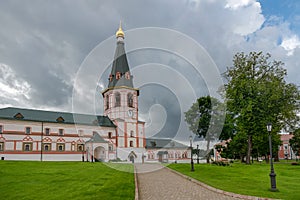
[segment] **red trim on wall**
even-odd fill
[[[5,152],[1,152],[1,154],[39,154],[42,152],[38,151],[3,151]],[[43,154],[73,154],[77,155],[78,154],[82,154],[82,152],[72,151],[61,151],[63,152],[55,151],[43,151]]]
[[[17,141],[14,141],[14,151],[16,151],[17,143],[16,145]]]
[[[138,125],[136,122],[136,147],[139,148],[139,136]]]
[[[31,132],[31,134],[25,134],[25,132],[19,131],[4,131],[3,134],[18,135],[27,135],[40,136],[41,134],[41,132]],[[76,132],[76,134],[69,133],[71,134],[68,133],[65,133],[63,136],[68,137],[79,137],[79,136]],[[57,133],[51,132],[50,135],[45,135],[45,134],[44,132],[44,136],[60,136],[62,135],[60,135]]]
[[[36,151],[40,150],[38,149],[39,147],[39,141],[36,141]]]
[[[124,129],[125,141],[124,139],[125,143],[125,146],[124,144],[125,148],[129,145],[127,145],[128,140],[127,142],[128,138],[127,133],[127,124],[128,123],[124,122]]]

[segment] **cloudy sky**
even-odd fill
[[[138,28],[151,27],[157,27],[169,29],[185,35],[204,48],[217,67],[220,73],[224,72],[227,66],[231,66],[233,55],[237,52],[261,51],[271,53],[273,59],[280,60],[284,62],[288,71],[287,81],[300,85],[300,80],[298,72],[300,67],[300,2],[293,0],[182,0],[175,1],[161,0],[142,1],[136,0],[122,1],[86,0],[88,1],[72,0],[42,1],[38,0],[16,1],[0,1],[0,108],[9,106],[64,111],[74,111],[72,104],[74,100],[74,87],[80,70],[85,60],[97,46],[108,39],[113,38],[121,19],[124,30],[129,32]],[[168,116],[181,110],[180,115],[184,112],[178,102],[177,96],[182,95],[158,85],[138,84],[141,89],[140,106],[142,118],[155,124],[155,119],[169,123]],[[157,53],[149,50],[128,55],[130,64],[134,67],[153,62],[148,57],[155,57]],[[107,84],[107,76],[109,67],[96,65],[94,74],[101,76],[97,82],[96,93],[104,89]],[[102,113],[102,102],[101,95],[94,97],[88,95],[90,91],[83,87],[80,92],[93,102],[99,103],[96,113]],[[86,101],[77,102],[77,111],[90,113],[94,112],[95,106]],[[163,57],[169,59],[162,63],[164,67],[157,66],[158,69],[171,66],[175,68],[184,62],[170,56]],[[205,83],[201,79],[191,88],[203,88],[200,92],[195,92],[196,96],[207,94],[207,89],[202,87]],[[177,70],[184,77],[184,81],[193,75],[193,70]],[[113,56],[115,43],[107,47],[107,54]],[[163,79],[169,79],[170,76],[159,73],[154,76]],[[166,131],[171,128],[156,124],[156,132],[164,127]],[[82,84],[88,84],[89,78],[81,78]],[[155,93],[168,98],[153,97]],[[144,69],[137,67],[135,76],[142,73],[137,69]],[[126,46],[132,40],[125,38]],[[176,80],[172,82],[178,89]],[[157,110],[163,110],[156,116]],[[177,115],[176,120],[183,118]],[[137,60],[142,57],[146,60]]]

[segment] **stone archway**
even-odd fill
[[[105,151],[106,152],[104,147],[100,146],[99,146],[95,148],[94,151],[94,157],[95,161],[105,161],[106,157]]]

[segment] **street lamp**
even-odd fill
[[[94,142],[93,138],[91,138],[92,148],[92,156],[91,161],[94,162],[94,151],[93,142]]]
[[[191,171],[193,172],[194,171],[194,167],[193,156],[193,151],[192,153],[193,149],[192,144],[192,139],[193,139],[191,135],[189,138],[190,139],[190,143],[191,155]]]
[[[199,164],[199,144],[197,144],[197,164]]]
[[[272,124],[269,122],[267,125],[267,130],[269,133],[269,141],[270,157],[270,163],[271,171],[269,175],[270,177],[271,186],[270,190],[273,191],[277,191],[276,184],[276,176],[273,165],[272,147],[271,132],[272,128]]]

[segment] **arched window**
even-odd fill
[[[125,78],[129,80],[130,78],[130,72],[126,72],[125,74]]]
[[[43,144],[44,148],[43,147],[44,151],[50,151],[51,149],[51,144],[44,144],[46,143]]]
[[[121,105],[121,97],[120,93],[116,92],[118,93],[115,93],[115,107],[120,107]]]
[[[133,147],[133,141],[130,141],[130,147]]]
[[[128,107],[133,107],[133,94],[131,93],[130,92],[127,96]]]
[[[116,78],[117,80],[121,78],[121,73],[119,72],[116,73]]]
[[[134,137],[134,131],[131,130],[130,133],[130,137]]]
[[[106,109],[109,109],[109,95],[106,95]]]

